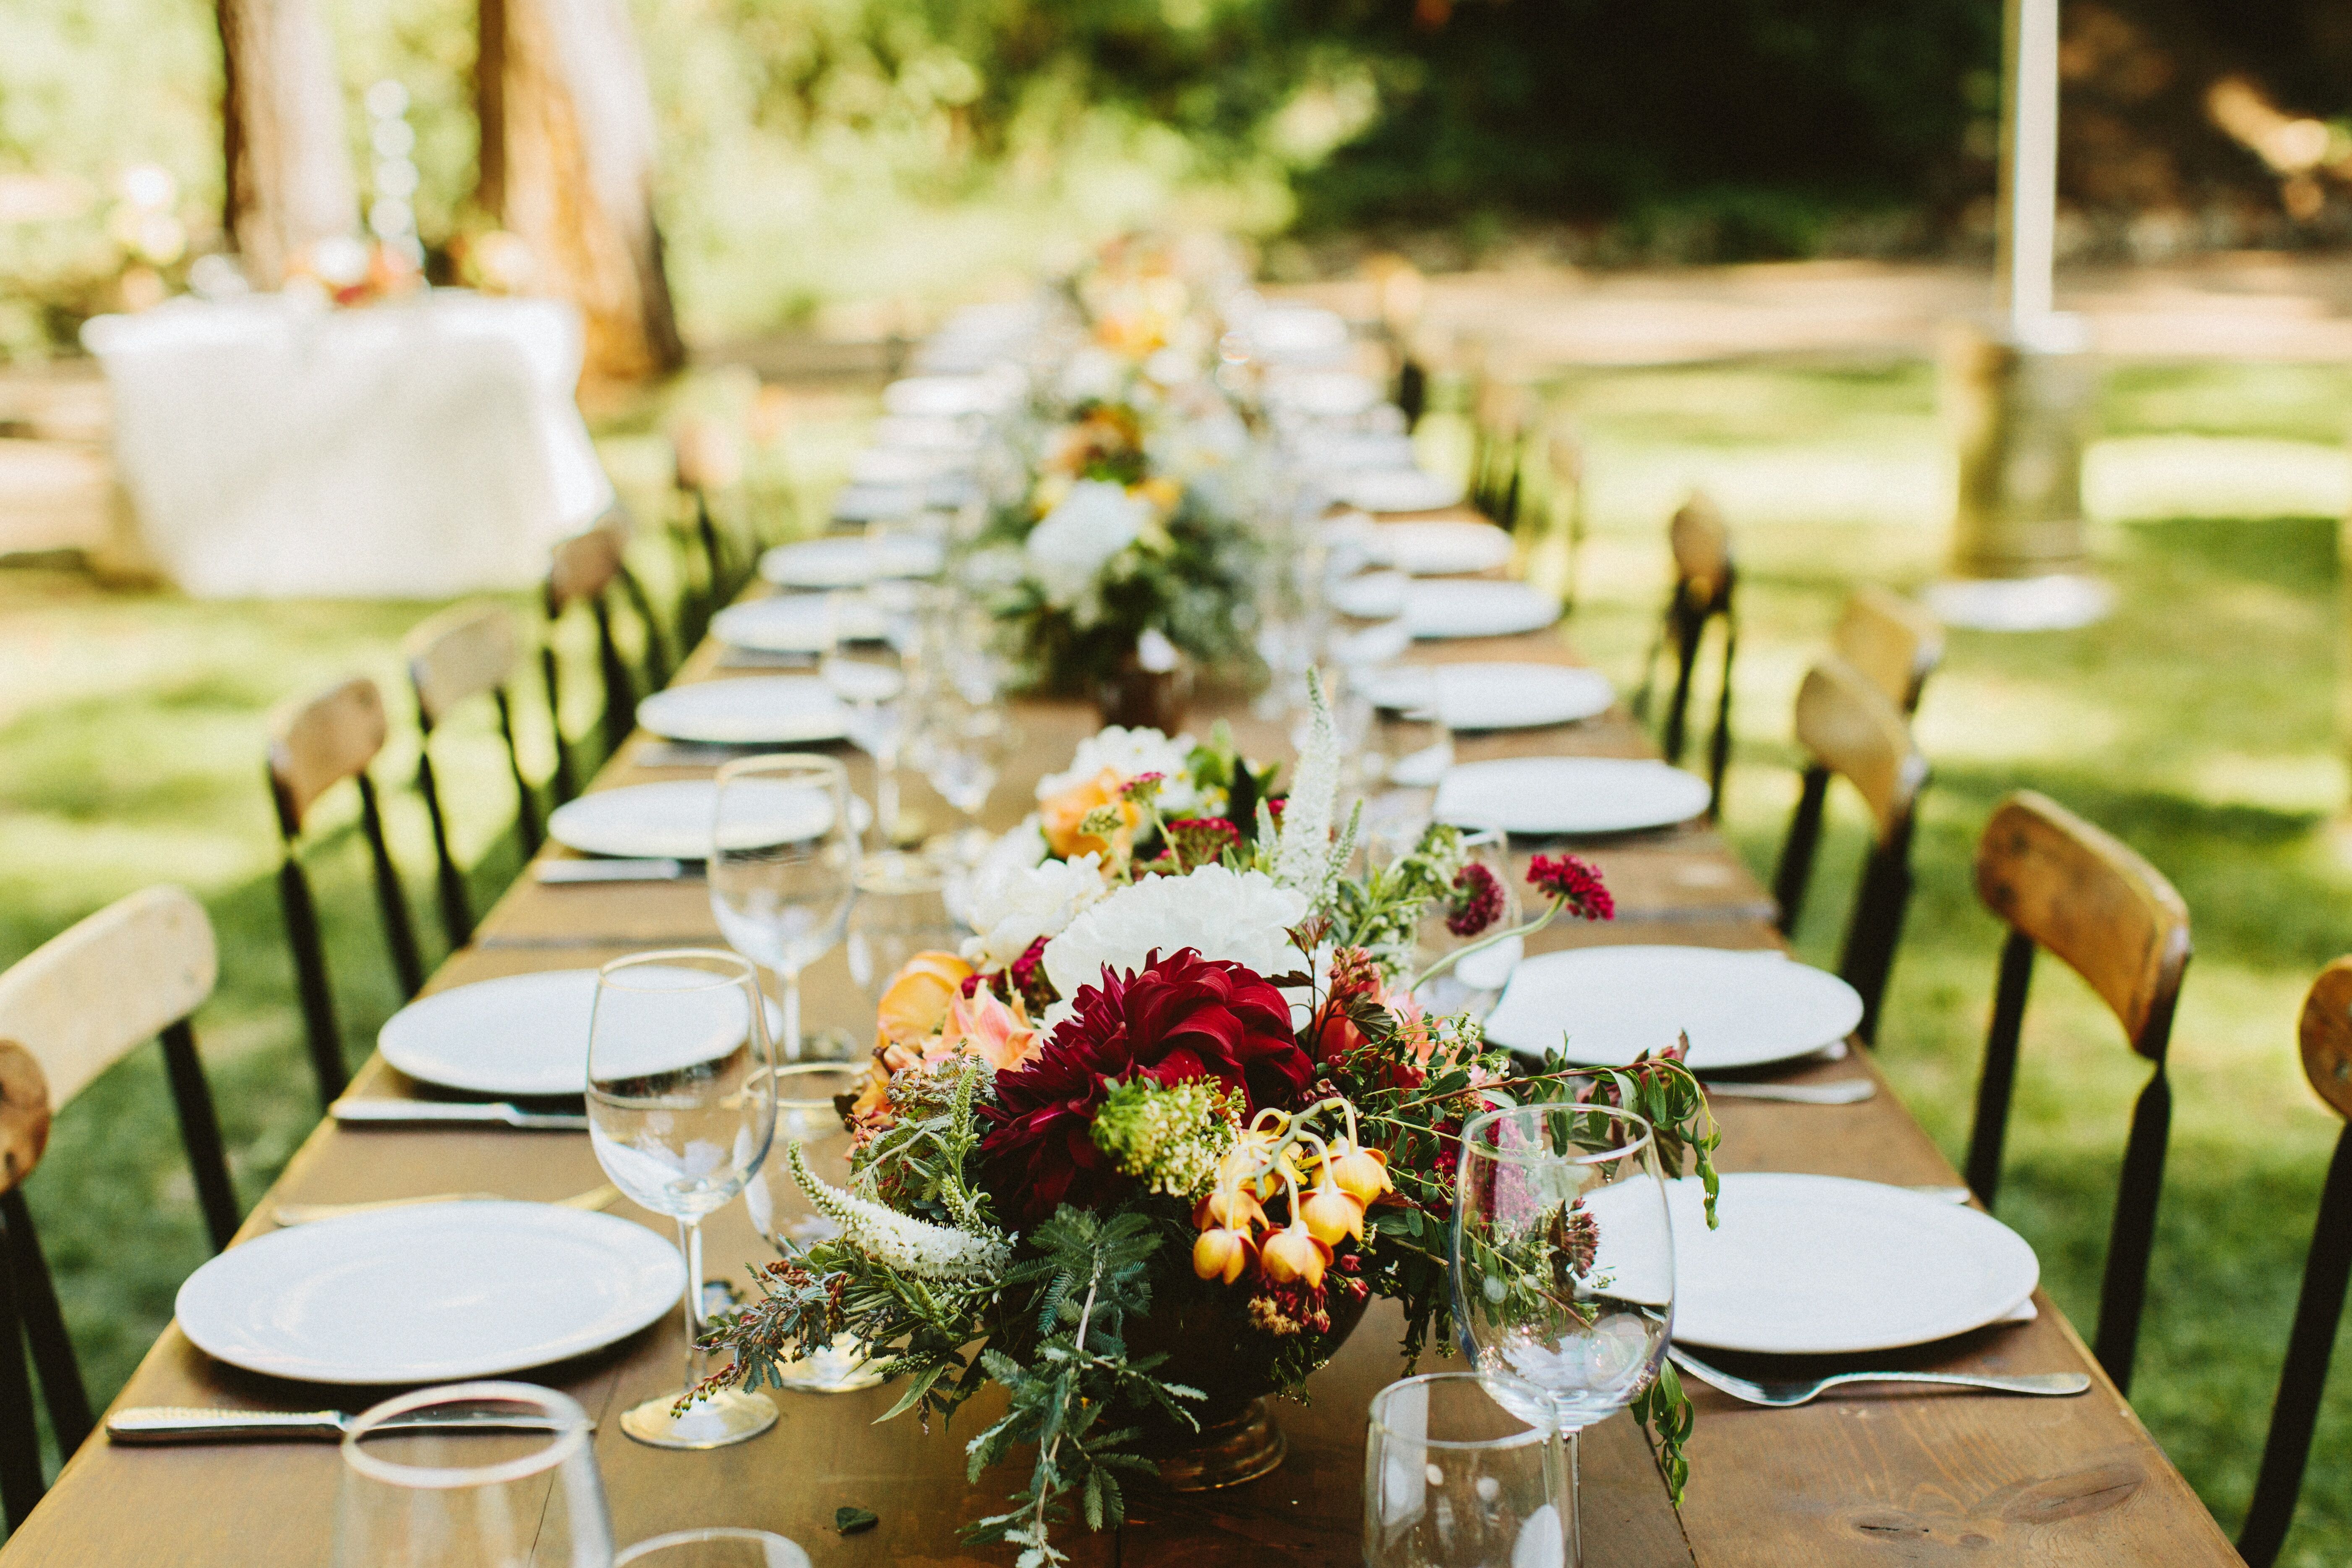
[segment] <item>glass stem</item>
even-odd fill
[[[886,851],[894,846],[898,826],[900,801],[897,748],[892,747],[877,753],[876,827],[880,847]]]
[[[1580,1485],[1580,1431],[1576,1429],[1556,1430],[1544,1445],[1546,1468],[1549,1474],[1549,1491],[1554,1499],[1561,1531],[1563,1568],[1582,1568]]]
[[[799,965],[787,966],[775,970],[781,984],[783,1021],[783,1059],[788,1062],[799,1062],[802,1055],[802,1021]]]
[[[684,1301],[684,1315],[688,1336],[684,1384],[685,1393],[691,1394],[697,1383],[700,1362],[699,1341],[703,1327],[701,1309],[702,1281],[702,1247],[698,1219],[677,1219],[680,1249],[687,1266],[688,1280]]]

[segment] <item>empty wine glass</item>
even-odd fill
[[[948,847],[955,859],[969,866],[983,853],[992,837],[979,826],[979,818],[1000,776],[1005,760],[1017,743],[1017,733],[1003,705],[992,700],[974,703],[960,690],[952,688],[933,692],[914,742],[914,759],[932,786],[966,821]]]
[[[687,1265],[685,1316],[688,1335],[684,1395],[657,1395],[623,1413],[619,1426],[631,1437],[656,1447],[700,1449],[743,1441],[772,1426],[778,1412],[766,1396],[730,1389],[694,1397],[703,1326],[700,1221],[739,1194],[767,1157],[775,1127],[775,1058],[769,1037],[768,1007],[752,964],[735,953],[714,950],[670,950],[616,959],[601,967],[592,1014],[586,1072],[586,1109],[593,1152],[611,1181],[638,1205],[674,1217]]]
[[[334,1568],[530,1568],[534,1564],[564,1564],[571,1568],[612,1568],[613,1544],[604,1497],[591,1443],[594,1425],[574,1400],[551,1390],[510,1382],[478,1382],[412,1391],[379,1404],[355,1418],[341,1442],[342,1472],[334,1521]]]
[[[1497,1405],[1474,1373],[1416,1375],[1387,1386],[1371,1401],[1365,1463],[1363,1556],[1367,1568],[1560,1568],[1567,1555],[1565,1477],[1555,1436],[1549,1426],[1519,1418]]]
[[[1671,1334],[1675,1278],[1671,1226],[1653,1131],[1643,1118],[1615,1108],[1551,1103],[1497,1109],[1474,1117],[1463,1129],[1453,1235],[1453,1290],[1464,1346],[1489,1393],[1515,1415],[1566,1435],[1568,1568],[1581,1565],[1575,1510],[1576,1433],[1631,1403],[1654,1381]]]
[[[636,1543],[625,1551],[614,1562],[614,1568],[810,1568],[810,1556],[793,1541],[766,1531],[748,1529],[713,1528],[677,1531]]]
[[[1524,952],[1524,940],[1517,936],[1493,940],[1519,922],[1521,912],[1518,887],[1511,875],[1507,835],[1500,828],[1464,828],[1461,844],[1465,858],[1448,898],[1433,904],[1424,915],[1416,934],[1415,968],[1423,973],[1451,954],[1460,953],[1447,967],[1415,988],[1414,996],[1432,1016],[1465,1013],[1482,1021],[1493,1012]]]
[[[845,770],[835,758],[811,753],[780,753],[738,760],[718,770],[712,850],[708,862],[709,889],[717,921],[731,948],[772,970],[782,983],[784,1058],[798,1060],[802,1047],[800,974],[840,941],[852,901],[857,842]]]
[[[885,847],[896,841],[899,818],[898,763],[906,729],[907,677],[899,655],[893,647],[837,640],[820,661],[820,675],[835,695],[849,707],[848,738],[873,759],[876,770],[876,828]]]
[[[846,1188],[850,1184],[851,1137],[839,1104],[866,1087],[868,1067],[862,1063],[806,1063],[783,1065],[776,1070],[778,1141],[796,1147],[813,1174],[831,1185]],[[814,1209],[780,1158],[746,1188],[746,1201],[757,1230],[782,1253],[839,1236],[839,1224]],[[877,1386],[884,1378],[867,1363],[861,1342],[843,1333],[827,1348],[781,1364],[777,1374],[786,1385],[808,1393],[842,1393]]]
[[[961,931],[945,902],[945,868],[924,855],[896,851],[865,857],[858,864],[856,879],[857,896],[849,919],[846,954],[853,981],[876,1003],[898,971],[916,952],[956,950]]]

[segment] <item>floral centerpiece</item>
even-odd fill
[[[1607,919],[1612,907],[1597,875],[1572,857],[1538,857],[1528,879],[1548,906],[1529,927],[1501,928],[1491,872],[1467,864],[1454,829],[1433,826],[1414,850],[1368,877],[1349,877],[1356,824],[1335,824],[1340,754],[1318,689],[1310,684],[1315,721],[1281,819],[1261,801],[1247,839],[1225,818],[1166,818],[1192,776],[1140,771],[1074,825],[1101,846],[1018,868],[1020,930],[984,930],[965,952],[918,955],[884,994],[871,1078],[842,1108],[855,1136],[849,1188],[828,1186],[792,1151],[794,1179],[841,1232],[760,1271],[761,1297],[713,1333],[735,1359],[713,1382],[760,1385],[789,1360],[846,1339],[905,1384],[893,1412],[946,1416],[991,1382],[1010,1394],[1004,1413],[968,1442],[972,1475],[1030,1445],[1034,1461],[1009,1510],[970,1525],[971,1540],[1018,1545],[1024,1565],[1061,1560],[1047,1531],[1073,1504],[1091,1529],[1118,1521],[1126,1479],[1156,1468],[1171,1485],[1225,1484],[1273,1468],[1283,1451],[1262,1396],[1297,1389],[1337,1351],[1375,1295],[1402,1304],[1406,1353],[1449,1346],[1454,1331],[1447,1238],[1462,1125],[1490,1104],[1533,1100],[1599,1100],[1644,1115],[1675,1173],[1690,1158],[1712,1187],[1713,1131],[1698,1086],[1672,1053],[1614,1070],[1571,1069],[1556,1058],[1519,1078],[1468,1017],[1426,1016],[1412,1004],[1412,931],[1438,905],[1467,934],[1498,941],[1559,916]],[[1678,1496],[1688,1412],[1669,1369],[1637,1402]],[[1097,736],[1092,761],[1138,742]]]

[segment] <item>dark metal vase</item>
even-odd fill
[[[1274,1417],[1269,1396],[1281,1385],[1272,1368],[1284,1342],[1239,1323],[1228,1298],[1163,1303],[1146,1320],[1129,1321],[1129,1350],[1139,1354],[1160,1352],[1170,1358],[1157,1371],[1166,1380],[1201,1389],[1206,1399],[1190,1408],[1199,1422],[1198,1431],[1167,1419],[1145,1423],[1139,1448],[1159,1467],[1159,1484],[1176,1491],[1203,1491],[1238,1486],[1274,1471],[1286,1457],[1287,1442]],[[1335,1293],[1328,1310],[1331,1327],[1318,1337],[1316,1365],[1328,1362],[1361,1321],[1370,1297],[1349,1302]]]
[[[1152,728],[1172,735],[1180,731],[1193,693],[1196,674],[1190,659],[1181,658],[1172,668],[1162,671],[1150,670],[1131,650],[1123,658],[1116,670],[1097,681],[1094,693],[1104,724],[1135,728]]]

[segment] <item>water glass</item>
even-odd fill
[[[1671,1226],[1653,1131],[1643,1118],[1615,1108],[1549,1103],[1496,1109],[1474,1117],[1463,1129],[1453,1235],[1453,1289],[1464,1347],[1490,1394],[1520,1419],[1568,1435],[1568,1565],[1580,1565],[1574,1520],[1575,1434],[1629,1404],[1654,1382],[1671,1334],[1675,1277]]]
[[[1003,703],[994,700],[976,702],[951,687],[932,693],[914,742],[914,759],[936,791],[965,819],[965,826],[956,835],[951,847],[955,858],[969,865],[984,852],[992,837],[978,824],[1007,758],[1018,744],[1018,732]]]
[[[796,1146],[814,1176],[837,1188],[849,1186],[852,1142],[838,1102],[862,1090],[867,1079],[867,1063],[805,1063],[782,1065],[775,1071],[778,1140]],[[838,1237],[840,1226],[811,1206],[780,1158],[745,1189],[746,1202],[756,1227],[781,1253]],[[804,1393],[843,1393],[876,1386],[884,1379],[866,1363],[862,1343],[845,1335],[837,1337],[829,1348],[782,1364],[779,1373],[785,1384]]]
[[[765,1531],[747,1529],[712,1528],[673,1532],[634,1544],[614,1560],[614,1568],[810,1568],[810,1556],[792,1540]]]
[[[802,1047],[800,975],[841,940],[854,898],[857,842],[845,770],[836,759],[814,753],[778,753],[730,762],[718,771],[712,850],[707,865],[709,892],[718,924],[731,947],[778,974],[783,1001],[783,1056],[798,1060]]]
[[[768,1156],[776,1121],[775,1058],[755,967],[736,953],[712,950],[671,950],[617,959],[601,967],[591,1019],[585,1099],[593,1150],[608,1176],[634,1203],[676,1220],[688,1268],[684,1314],[688,1335],[685,1391],[695,1389],[703,1322],[700,1221],[740,1194]],[[658,1395],[623,1413],[619,1425],[631,1437],[660,1447],[707,1448],[746,1440],[772,1426],[777,1410],[763,1395],[730,1389],[680,1404],[677,1396]]]
[[[847,926],[847,960],[853,981],[876,1003],[901,967],[918,952],[957,950],[962,931],[946,906],[946,868],[924,855],[897,851],[864,857],[856,873],[856,897]]]
[[[898,763],[907,727],[907,677],[899,654],[891,647],[838,641],[820,660],[820,675],[834,695],[848,707],[847,738],[873,759],[876,769],[876,827],[883,845],[894,843],[899,818]]]
[[[561,1393],[518,1383],[478,1382],[413,1391],[379,1404],[356,1418],[343,1439],[333,1543],[334,1568],[531,1568],[535,1564],[565,1564],[572,1568],[611,1568],[614,1557],[605,1500],[591,1443],[594,1426],[579,1405]]]
[[[1567,1483],[1556,1435],[1547,1426],[1520,1419],[1496,1404],[1474,1373],[1444,1373],[1407,1378],[1382,1390],[1371,1403],[1365,1463],[1363,1556],[1367,1568],[1560,1568],[1569,1558]]]
[[[1507,836],[1501,828],[1464,828],[1461,843],[1465,857],[1451,900],[1435,903],[1423,917],[1416,935],[1415,973],[1423,973],[1452,953],[1461,953],[1444,971],[1417,987],[1414,995],[1431,1015],[1466,1014],[1481,1021],[1492,1014],[1524,953],[1524,939],[1514,935],[1496,942],[1492,937],[1518,924],[1522,913],[1518,886],[1511,873]]]

